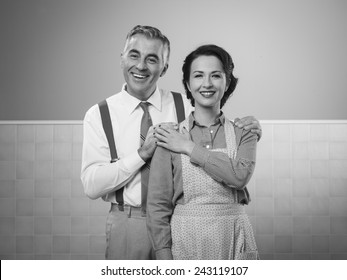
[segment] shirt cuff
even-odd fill
[[[137,151],[128,156],[122,159],[121,158],[120,165],[123,165],[124,169],[131,173],[135,172],[136,171],[141,168],[144,164],[145,163],[139,155]]]
[[[157,250],[156,253],[156,259],[159,260],[173,260],[173,258],[172,253],[170,248],[165,248],[163,249]]]
[[[209,154],[207,149],[197,145],[195,145],[191,154],[191,159],[189,160],[193,163],[197,164],[202,167],[204,167],[209,157]]]

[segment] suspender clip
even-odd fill
[[[113,163],[119,160],[119,158],[113,158],[115,159],[111,159],[110,162],[111,163]]]

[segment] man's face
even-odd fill
[[[151,95],[155,91],[158,79],[165,74],[167,67],[164,63],[164,54],[165,48],[162,42],[158,39],[151,39],[141,34],[136,34],[130,38],[125,47],[124,51],[121,56],[121,66],[125,80],[127,84],[127,92],[131,95],[141,100],[147,100]]]

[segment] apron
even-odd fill
[[[243,205],[237,203],[237,193],[236,189],[224,185],[214,180],[200,167],[192,164],[188,155],[181,154],[184,200],[184,204],[176,205],[171,221],[172,247],[173,259],[192,259],[196,260],[205,259],[215,260],[232,259],[258,259],[258,253],[251,225],[247,216]],[[236,141],[234,128],[231,122],[226,119],[224,127],[227,147],[226,149],[216,149],[212,150],[226,153],[231,158],[236,158]],[[188,120],[186,120],[180,125],[188,128]]]

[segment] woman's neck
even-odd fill
[[[200,125],[204,125],[204,126],[208,127],[214,124],[215,124],[217,117],[221,116],[220,115],[220,110],[219,108],[215,108],[209,107],[208,108],[204,107],[196,107],[194,112],[194,116]]]

